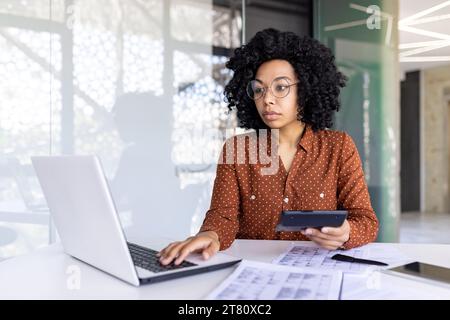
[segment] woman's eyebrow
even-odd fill
[[[286,79],[291,80],[290,77],[286,76],[280,76],[278,77],[277,77],[273,80]]]
[[[271,81],[282,79],[287,79],[291,81],[293,80],[290,77],[286,76],[279,76],[275,78]],[[255,80],[264,84],[264,81],[260,80],[262,79],[255,78]]]

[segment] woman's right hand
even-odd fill
[[[160,263],[164,265],[169,265],[175,258],[175,265],[179,265],[190,253],[195,252],[201,252],[205,261],[211,257],[220,250],[220,244],[217,233],[213,231],[206,231],[200,233],[195,236],[190,237],[183,241],[179,241],[171,243],[165,248],[158,253],[158,255],[160,258]]]

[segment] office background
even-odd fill
[[[29,158],[35,155],[80,154],[96,154],[101,158],[127,235],[162,235],[174,238],[182,238],[197,231],[209,206],[217,158],[223,139],[231,133],[239,133],[234,114],[228,113],[221,94],[230,74],[224,67],[233,50],[263,28],[271,27],[316,37],[334,50],[338,66],[351,80],[342,95],[343,107],[336,120],[336,128],[347,131],[354,138],[361,156],[373,204],[381,223],[379,241],[435,242],[450,243],[444,229],[449,222],[450,136],[448,125],[450,110],[450,69],[449,1],[387,0],[283,0],[98,0],[0,0],[0,259],[27,253],[57,240],[57,235]],[[367,8],[374,5],[381,9],[379,28],[369,29]],[[398,25],[398,21],[419,13],[415,20]],[[425,10],[438,19],[417,23],[417,19],[430,19]]]

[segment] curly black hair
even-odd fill
[[[268,129],[267,125],[263,122],[258,113],[254,101],[246,94],[246,87],[249,81],[253,80],[260,65],[274,59],[280,59],[288,61],[294,69],[299,81],[298,89],[298,120],[310,125],[314,131],[330,128],[333,124],[333,115],[335,111],[339,111],[340,105],[339,97],[340,89],[344,87],[347,79],[336,67],[334,55],[330,49],[313,38],[306,36],[301,37],[291,32],[281,32],[273,28],[269,28],[258,32],[247,44],[235,49],[234,53],[225,66],[234,72],[232,78],[225,87],[224,94],[229,110],[237,109],[238,125],[246,129]]]

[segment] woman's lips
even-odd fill
[[[264,118],[269,121],[273,121],[278,119],[281,115],[281,114],[274,112],[264,112],[263,115]]]

